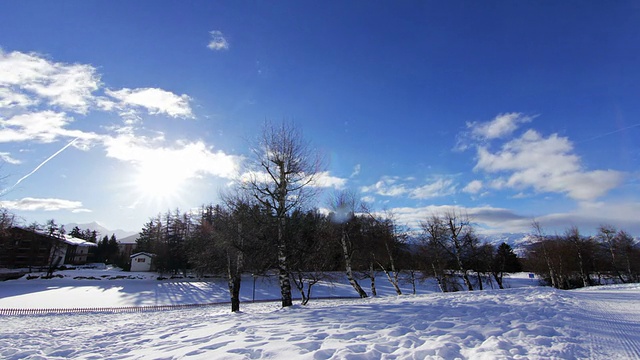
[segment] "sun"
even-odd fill
[[[183,172],[177,169],[173,169],[167,164],[160,161],[154,161],[152,162],[146,162],[140,166],[134,180],[136,191],[141,197],[158,201],[164,201],[179,197],[179,194],[186,184],[187,179]]]

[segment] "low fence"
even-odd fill
[[[214,306],[229,305],[231,302],[219,302],[217,303],[195,304],[173,305],[140,306],[118,307],[105,307],[83,308],[70,308],[34,309],[0,309],[0,316],[40,315],[53,314],[69,314],[92,313],[131,313],[155,311],[177,310],[182,309],[203,307]]]
[[[53,314],[71,314],[94,313],[132,313],[158,311],[176,310],[194,308],[217,306],[228,306],[232,302],[217,302],[213,303],[193,304],[171,305],[139,306],[117,307],[72,308],[33,309],[0,309],[0,316],[44,315]],[[310,300],[328,300],[351,299],[358,299],[359,297],[315,297]],[[281,301],[276,299],[258,300],[246,302],[241,302],[241,304],[274,302]]]

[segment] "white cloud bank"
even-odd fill
[[[561,193],[575,200],[595,200],[621,184],[625,176],[623,172],[612,170],[587,170],[582,166],[580,157],[574,153],[573,144],[568,138],[552,134],[546,137],[535,130],[529,129],[519,136],[503,143],[498,150],[492,150],[488,144],[476,144],[477,160],[474,170],[497,176],[490,183],[494,189],[508,188],[520,190],[531,188],[537,192]],[[488,123],[474,123],[470,125],[472,133],[483,135],[483,139],[492,139],[513,133],[518,124],[529,122],[530,118],[517,114],[500,115]],[[478,187],[476,183],[465,188],[471,194]]]
[[[83,208],[82,202],[52,198],[37,198],[27,197],[22,199],[14,201],[4,201],[0,202],[1,206],[11,210],[30,211],[50,211],[67,210],[75,213],[84,212],[90,212],[90,210]]]

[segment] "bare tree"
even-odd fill
[[[578,263],[577,263],[581,281],[583,287],[590,286],[591,282],[587,265],[590,262],[589,259],[593,254],[593,246],[591,239],[583,237],[576,226],[573,226],[565,231],[564,239],[572,244]]]
[[[307,305],[311,297],[312,287],[320,281],[333,281],[334,278],[329,270],[335,270],[336,258],[340,253],[335,242],[330,241],[330,225],[326,216],[315,210],[306,211],[296,210],[291,215],[288,230],[291,237],[290,250],[290,267],[291,279],[302,297],[301,305]]]
[[[424,255],[428,264],[430,264],[431,269],[441,291],[446,292],[450,291],[447,268],[448,260],[448,254],[440,244],[446,241],[447,232],[443,222],[438,216],[433,215],[427,220],[420,223],[423,230],[423,234],[422,238],[424,249]]]
[[[9,229],[14,226],[17,221],[15,215],[9,211],[9,210],[2,207],[0,207],[0,236],[4,235],[5,232]]]
[[[539,254],[543,258],[546,268],[548,272],[548,276],[551,284],[553,288],[559,288],[558,270],[556,268],[551,258],[551,254],[549,250],[549,243],[546,239],[546,236],[539,222],[535,220],[532,221],[533,236],[536,242],[530,247],[529,252],[530,253],[528,257],[532,258],[536,257],[535,254]],[[539,247],[541,251],[537,251]]]
[[[361,298],[369,297],[359,284],[353,273],[353,264],[352,262],[355,249],[354,244],[349,234],[349,227],[353,222],[355,218],[356,202],[355,195],[349,191],[342,191],[335,194],[334,195],[330,205],[333,212],[332,217],[332,221],[338,225],[340,244],[342,248],[345,265],[345,271],[349,282]]]
[[[461,274],[464,281],[465,285],[469,291],[473,291],[473,286],[469,277],[469,272],[470,268],[468,258],[473,254],[473,250],[479,241],[473,232],[471,223],[467,215],[460,214],[455,211],[450,211],[441,216],[434,215],[427,221],[422,224],[422,227],[425,231],[430,241],[436,244],[448,254],[453,260],[457,269]]]
[[[287,248],[286,229],[287,214],[315,195],[316,189],[313,185],[322,170],[323,163],[318,152],[313,150],[303,138],[302,134],[293,124],[286,122],[276,125],[268,122],[264,125],[260,139],[252,150],[252,156],[247,174],[240,185],[253,196],[272,215],[277,227],[277,262],[283,307],[292,306],[291,286],[287,261]]]
[[[363,206],[363,212],[368,219],[371,226],[369,226],[367,237],[369,244],[371,258],[369,264],[375,263],[384,273],[398,295],[403,295],[399,285],[399,279],[400,271],[397,267],[397,258],[406,239],[406,233],[400,231],[392,213],[388,212],[382,216],[376,216],[370,210]],[[370,269],[372,281],[376,278],[372,269],[374,265],[370,265]],[[381,250],[384,249],[384,255],[380,256],[376,254],[377,250]]]
[[[66,247],[63,242],[65,231],[63,226],[59,227],[55,222],[56,221],[52,219],[47,221],[46,227],[45,231],[48,236],[51,243],[51,248],[48,261],[47,271],[46,278],[51,278],[53,275],[53,273],[63,260],[65,256]]]

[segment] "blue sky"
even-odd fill
[[[634,2],[489,1],[485,2],[301,2],[59,1],[3,1],[0,6],[0,147],[3,205],[29,222],[53,218],[60,223],[97,221],[108,227],[138,231],[150,217],[178,206],[182,211],[218,200],[219,191],[242,175],[250,141],[257,136],[264,121],[293,121],[329,161],[318,185],[324,190],[316,204],[326,207],[323,196],[344,188],[354,191],[375,210],[391,210],[401,223],[414,224],[428,216],[455,207],[469,214],[484,232],[528,231],[534,218],[552,233],[574,225],[589,234],[601,223],[610,223],[640,236],[640,92],[640,7]]]

